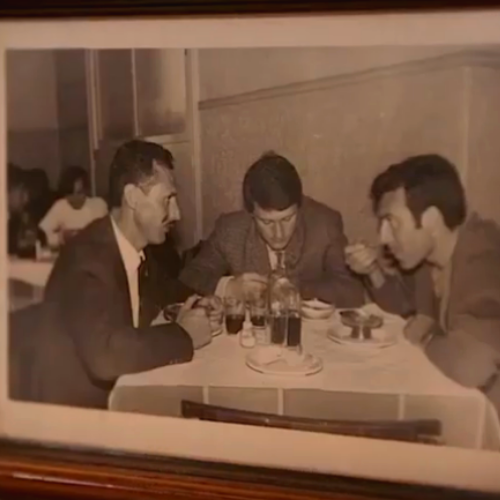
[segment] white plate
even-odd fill
[[[287,356],[292,356],[287,349],[279,346],[259,346],[247,354],[246,359],[246,363],[248,367],[256,371],[264,374],[273,375],[300,376],[307,376],[317,373],[323,369],[323,363],[319,358],[307,353],[302,354],[303,358],[299,364],[287,362]]]
[[[400,337],[396,329],[387,328],[385,319],[381,328],[373,329],[371,331],[372,336],[370,339],[358,338],[352,338],[351,333],[352,329],[344,325],[341,321],[339,313],[341,311],[336,311],[334,317],[327,334],[329,339],[339,344],[359,348],[366,348],[371,349],[375,348],[379,349],[391,346],[397,343]]]
[[[316,299],[307,301],[303,301],[301,307],[303,319],[314,320],[329,320],[333,315],[335,311],[335,307],[331,304],[325,303]]]

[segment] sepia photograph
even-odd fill
[[[500,141],[500,38],[497,43],[434,45],[163,47],[7,48],[4,53],[6,246],[7,302],[7,401],[45,407],[69,416],[78,410],[132,419],[128,430],[141,435],[140,418],[162,419],[167,442],[173,419],[247,432],[261,428],[278,433],[298,433],[306,440],[340,436],[405,449],[486,458],[485,487],[500,489],[492,464],[500,465]]]

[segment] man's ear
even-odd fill
[[[443,218],[441,213],[439,209],[434,206],[430,206],[422,213],[421,218],[421,226],[426,229],[431,231],[443,224]]]
[[[134,210],[138,202],[138,197],[137,188],[135,185],[131,184],[127,184],[124,189],[123,194],[123,200],[125,205]]]

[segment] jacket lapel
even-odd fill
[[[269,274],[271,270],[268,251],[265,243],[259,234],[257,229],[253,220],[251,220],[244,248],[243,264],[243,268],[249,271],[265,275]]]
[[[450,264],[449,275],[447,286],[445,293],[442,314],[443,322],[448,324],[451,318],[455,313],[455,309],[459,309],[459,305],[463,296],[461,292],[464,286],[467,286],[471,284],[464,284],[460,274],[461,268],[468,263],[468,256],[471,251],[483,243],[480,238],[478,239],[475,232],[479,224],[479,217],[475,212],[471,212],[466,221],[460,229],[457,241]]]
[[[295,230],[289,244],[286,249],[285,253],[285,257],[287,268],[292,272],[296,269],[303,254],[307,228],[304,222],[303,214],[300,209],[297,216],[297,222]]]
[[[131,298],[127,275],[121,254],[116,239],[110,216],[103,220],[103,236],[104,242],[109,251],[110,257],[113,264],[113,275],[116,280],[117,293],[123,297],[122,305],[127,316],[127,320],[133,326],[133,317],[131,305]]]

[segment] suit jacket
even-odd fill
[[[13,342],[18,345],[17,354],[13,353],[13,359],[27,358],[31,362],[28,380],[22,381],[23,389],[19,390],[20,376],[16,377],[18,388],[12,391],[23,399],[47,403],[94,408],[106,408],[108,396],[115,382],[121,375],[153,369],[164,365],[190,361],[193,355],[193,345],[190,336],[176,323],[134,329],[126,274],[109,216],[90,224],[64,247],[57,260],[46,287],[43,303],[36,312],[32,311],[31,327],[20,332],[26,340]],[[148,301],[148,325],[160,311],[162,296],[152,295]],[[16,325],[16,318],[12,318],[11,325]],[[15,374],[24,369],[12,370]],[[13,331],[11,338],[19,333]],[[17,324],[24,323],[17,318]]]
[[[304,198],[298,217],[297,226],[287,249],[287,258],[288,268],[292,277],[298,283],[303,299],[315,298],[332,303],[339,307],[354,307],[364,304],[364,289],[360,280],[352,274],[345,264],[344,251],[347,242],[340,213],[324,205],[309,198]],[[253,272],[266,275],[271,271],[267,248],[256,227],[251,215],[244,210],[223,215],[216,221],[214,230],[203,244],[199,253],[186,267],[181,273],[180,280],[200,294],[213,294],[220,278],[227,275],[237,275],[248,272]]]
[[[446,297],[441,305],[437,300],[431,285],[429,270],[426,266],[421,266],[405,284],[413,283],[413,308],[416,313],[433,318],[431,337],[425,348],[428,357],[444,374],[466,387],[483,388],[498,372],[500,365],[500,227],[493,222],[482,219],[473,213],[459,231],[458,240],[452,257]],[[389,281],[383,296],[385,307],[396,311],[408,306],[401,302],[401,282],[392,284],[392,297]],[[496,390],[493,403],[500,412],[500,391]]]

